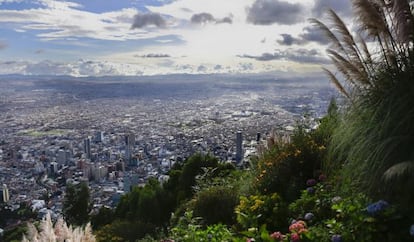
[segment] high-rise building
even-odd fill
[[[61,166],[65,165],[67,160],[66,155],[66,154],[65,150],[61,149],[59,150],[58,151],[57,155],[57,159],[56,159],[58,164]]]
[[[87,159],[91,159],[91,153],[90,142],[90,138],[86,138],[85,140],[84,138],[84,152],[86,156]]]
[[[97,131],[95,135],[95,142],[100,143],[98,142],[103,142],[104,137],[103,136],[103,132],[101,131]]]
[[[243,143],[242,132],[240,131],[238,131],[236,135],[236,163],[239,164],[241,163],[243,156],[243,152],[242,141]]]
[[[130,161],[132,157],[132,153],[134,148],[135,142],[135,138],[133,134],[127,134],[125,137],[125,157],[126,161]]]
[[[6,184],[3,184],[2,192],[3,198],[3,202],[7,203],[10,199],[9,192],[9,191]]]

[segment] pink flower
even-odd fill
[[[272,238],[276,240],[280,241],[284,239],[284,235],[280,232],[278,231],[273,233],[269,236]]]
[[[298,232],[304,229],[306,229],[306,223],[304,221],[300,220],[294,223],[289,226],[289,231],[292,232]]]
[[[299,234],[295,233],[292,233],[291,236],[291,241],[296,242],[300,241],[300,237]]]
[[[253,238],[249,238],[245,241],[248,242],[255,242],[255,239]]]

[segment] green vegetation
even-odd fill
[[[72,225],[79,225],[77,226],[85,225],[89,221],[90,201],[90,195],[88,185],[85,183],[81,183],[77,185],[69,184],[67,185],[64,199],[63,204],[63,212],[66,222]]]
[[[414,143],[414,82],[414,50],[413,46],[414,38],[414,18],[408,1],[393,1],[389,3],[385,1],[353,1],[359,31],[368,37],[366,41],[351,35],[342,21],[331,10],[330,15],[331,26],[327,26],[318,21],[314,21],[325,30],[333,42],[333,47],[328,51],[336,67],[344,78],[344,83],[339,82],[337,78],[328,71],[333,81],[348,98],[350,103],[343,115],[339,126],[335,131],[330,148],[332,157],[329,161],[334,171],[340,171],[343,179],[342,188],[350,190],[356,189],[367,193],[374,198],[383,199],[399,204],[406,210],[413,215],[414,210],[411,205],[414,201],[414,194],[405,191],[412,190],[414,182],[414,152],[412,148]],[[367,43],[368,39],[375,48],[367,49]]]
[[[330,23],[326,25],[318,20],[312,21],[325,31],[332,42],[332,46],[328,53],[342,77],[336,77],[331,71],[325,70],[346,99],[343,109],[339,110],[334,99],[330,104],[327,115],[321,119],[317,129],[311,131],[307,123],[299,124],[290,137],[271,137],[261,155],[252,161],[249,169],[237,170],[230,164],[224,164],[209,155],[197,154],[189,158],[182,164],[176,164],[169,173],[170,179],[163,184],[151,179],[144,187],[138,188],[123,196],[115,211],[102,210],[92,218],[93,226],[98,241],[216,241],[334,241],[411,241],[414,236],[414,195],[413,191],[414,175],[414,84],[414,17],[408,1],[353,0],[360,36],[367,36],[366,40],[353,36],[341,19],[332,11],[328,12]],[[69,216],[72,212],[66,213],[69,223],[85,224],[84,217]],[[69,200],[74,192],[68,187]],[[371,48],[366,47],[369,40]]]
[[[234,209],[238,202],[238,196],[229,189],[225,187],[211,187],[206,189],[202,189],[203,192],[197,193],[195,188],[208,187],[211,182],[218,182],[217,178],[226,176],[231,171],[235,170],[234,166],[219,163],[217,159],[209,155],[196,154],[189,158],[182,164],[176,164],[169,172],[170,178],[166,183],[160,184],[156,179],[149,180],[144,187],[134,187],[132,191],[121,198],[121,200],[114,212],[110,212],[106,209],[101,209],[98,214],[92,217],[92,225],[96,232],[98,241],[134,241],[149,235],[160,237],[164,234],[168,234],[171,223],[171,215],[174,211],[178,219],[185,212],[187,205],[192,204],[192,208],[201,216],[206,216],[205,223],[214,223],[218,222],[231,223]],[[220,209],[221,213],[214,214],[211,209]],[[196,182],[204,179],[204,185]],[[194,195],[195,199],[191,201]]]

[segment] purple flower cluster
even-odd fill
[[[312,195],[315,194],[315,189],[312,187],[308,187],[306,190],[308,194]]]
[[[383,200],[378,200],[380,201],[370,204],[366,209],[367,213],[372,216],[376,215],[380,212],[389,207],[389,203]]]
[[[314,179],[308,179],[306,183],[306,185],[310,187],[316,185],[317,181]]]
[[[306,213],[304,217],[305,220],[310,221],[314,218],[314,214],[312,213]]]
[[[332,242],[342,242],[342,238],[341,235],[336,234],[332,236],[331,239]]]

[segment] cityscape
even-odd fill
[[[120,0],[0,0],[0,242],[208,242],[393,241],[412,241],[414,237],[414,151],[414,0]]]
[[[29,204],[41,217],[48,213],[57,218],[62,212],[62,202],[66,185],[87,182],[90,188],[93,206],[96,210],[103,206],[114,207],[122,196],[134,186],[143,186],[149,178],[155,178],[162,182],[168,179],[168,171],[176,163],[182,162],[191,155],[197,153],[207,153],[215,156],[222,162],[229,162],[241,167],[248,166],[250,157],[256,155],[258,146],[266,144],[266,138],[276,130],[280,132],[290,132],[306,115],[309,123],[317,125],[316,119],[323,115],[330,100],[336,94],[326,80],[281,80],[268,76],[257,77],[207,76],[190,75],[129,78],[118,80],[111,78],[98,78],[94,80],[63,77],[28,77],[18,76],[1,78],[0,165],[0,181],[4,201],[16,210],[21,203]]]

